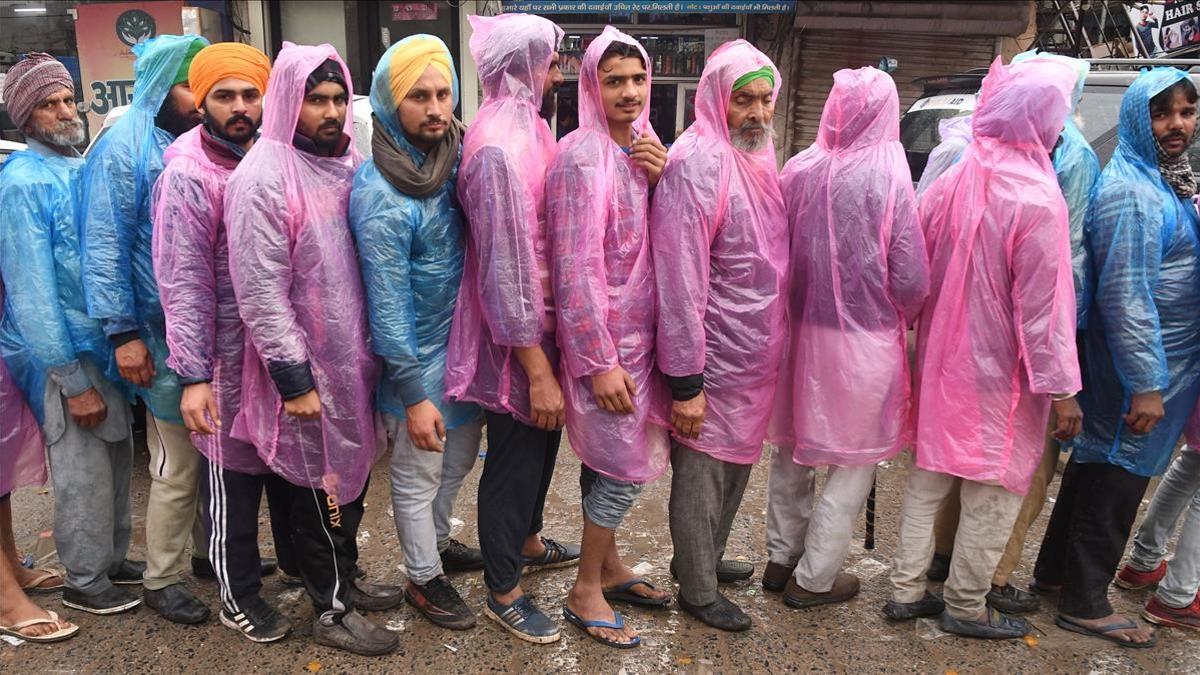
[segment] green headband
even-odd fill
[[[761,78],[766,80],[771,84],[772,88],[775,86],[775,79],[774,70],[769,66],[763,66],[762,68],[745,74],[736,80],[731,88],[733,92],[747,85],[754,80]]]
[[[206,46],[203,40],[196,39],[189,44],[188,49],[172,82],[172,86],[183,83],[188,81],[190,66],[196,54]]]

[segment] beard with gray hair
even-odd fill
[[[775,139],[775,131],[773,126],[766,123],[747,120],[735,129],[731,130],[730,140],[733,146],[740,151],[752,153],[760,151]]]
[[[78,116],[70,120],[60,121],[47,128],[34,123],[32,137],[49,145],[66,148],[81,145],[85,139],[85,129],[82,121]]]

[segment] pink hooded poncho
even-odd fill
[[[344,63],[331,45],[301,46],[285,43],[272,69],[266,95],[261,137],[232,174],[225,196],[232,283],[248,338],[244,366],[242,407],[233,423],[233,437],[253,442],[267,467],[293,484],[324,489],[342,505],[359,497],[381,446],[373,399],[379,367],[369,348],[364,292],[346,212],[353,175],[361,159],[352,149],[340,157],[320,157],[294,148],[293,140],[309,74],[329,58],[341,65],[349,96],[343,132],[352,136],[352,84]],[[322,405],[320,420],[302,421],[286,414],[279,392],[269,373],[269,364],[308,364]]]
[[[558,314],[557,335],[563,366],[560,378],[566,403],[566,427],[571,446],[584,464],[601,474],[623,481],[643,483],[656,479],[665,471],[670,453],[665,418],[669,398],[663,381],[654,364],[655,286],[648,228],[649,192],[646,174],[611,138],[600,92],[598,67],[602,53],[615,41],[637,46],[647,67],[647,93],[650,85],[648,57],[636,40],[610,26],[585,50],[580,73],[579,113],[580,128],[563,138],[546,180],[547,229],[551,246],[552,279]],[[636,382],[633,414],[621,415],[605,411],[595,403],[590,378],[621,365]],[[645,106],[634,124],[634,135],[658,139],[649,123],[649,107]]]
[[[747,464],[758,460],[771,412],[786,329],[784,293],[788,253],[787,220],[780,188],[773,141],[751,154],[734,148],[726,120],[733,83],[741,76],[767,66],[775,72],[775,96],[781,79],[770,59],[744,40],[737,40],[718,47],[706,64],[696,94],[696,121],[674,144],[653,199],[650,226],[658,290],[657,359],[660,370],[668,376],[683,377],[703,373],[708,409],[698,440],[679,438],[679,442],[723,461]]]
[[[1011,492],[1025,494],[1042,453],[1051,394],[1072,394],[1081,389],[1075,339],[1075,299],[1066,206],[1049,157],[1070,106],[1076,74],[1063,64],[1038,61],[1002,66],[998,58],[983,83],[980,104],[973,115],[973,139],[962,159],[924,193],[918,210],[929,252],[932,287],[918,324],[916,464],[924,469],[978,481],[995,481]]]
[[[770,440],[783,446],[794,446],[793,459],[797,464],[850,466],[876,463],[899,453],[911,441],[910,390],[906,329],[919,313],[930,286],[924,239],[917,218],[909,171],[899,136],[899,104],[896,86],[888,74],[871,67],[838,71],[824,109],[816,143],[788,162],[780,176],[792,230],[789,305],[789,350],[785,353]]]
[[[555,138],[549,126],[539,115],[543,85],[563,31],[544,18],[519,13],[491,17],[469,16],[473,31],[470,47],[483,88],[484,102],[464,137],[457,189],[467,221],[466,260],[447,353],[446,396],[476,403],[493,412],[509,413],[523,423],[531,425],[528,378],[513,354],[513,348],[541,345],[553,367],[559,364],[554,338],[553,300],[549,280],[543,201],[545,174],[555,154]]]
[[[3,359],[0,359],[0,421],[0,478],[0,496],[4,496],[21,487],[44,484],[47,478],[44,446],[40,428],[21,391]],[[2,284],[0,284],[0,310],[2,310],[4,293]]]
[[[166,321],[167,363],[185,383],[207,381],[211,383],[222,425],[214,435],[192,433],[193,444],[208,460],[228,470],[250,474],[262,474],[270,472],[251,444],[232,437],[233,420],[241,405],[245,331],[238,309],[229,268],[228,234],[222,215],[226,186],[237,164],[236,159],[206,152],[200,126],[179,137],[164,153],[164,170],[155,184],[152,205],[154,272]]]

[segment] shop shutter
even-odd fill
[[[923,88],[912,81],[917,78],[962,72],[971,68],[988,66],[996,53],[996,38],[992,36],[972,36],[819,30],[803,32],[797,36],[799,47],[792,65],[799,73],[792,73],[792,82],[796,85],[792,92],[792,146],[789,156],[809,146],[815,139],[822,110],[832,82],[832,74],[839,69],[875,65],[884,57],[892,57],[898,60],[898,69],[892,74],[898,85],[901,113],[918,98]]]

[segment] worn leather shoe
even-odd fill
[[[319,617],[314,621],[312,635],[316,643],[340,649],[364,656],[380,656],[396,650],[399,645],[399,638],[395,633],[373,623],[357,612],[350,611],[337,620]]]
[[[718,563],[715,570],[718,583],[728,584],[746,580],[752,577],[754,572],[754,565],[746,561],[722,559]],[[669,565],[672,578],[678,579],[674,557]]]
[[[361,578],[352,580],[351,598],[355,607],[365,611],[385,611],[399,606],[404,600],[402,588],[398,586],[370,583]]]
[[[883,614],[889,619],[896,621],[910,620],[917,618],[934,616],[944,613],[945,605],[942,598],[927,591],[921,600],[909,603],[902,603],[892,600],[888,600],[882,609]]]
[[[974,621],[958,619],[945,612],[940,615],[939,626],[943,631],[961,636],[988,639],[1011,639],[1023,637],[1032,630],[1032,626],[1024,618],[1012,617],[989,607],[984,618]]]
[[[768,591],[778,593],[783,591],[787,585],[794,571],[795,566],[788,566],[768,561],[762,576],[762,587]]]
[[[992,586],[986,596],[987,605],[1006,614],[1018,614],[1034,612],[1040,608],[1040,603],[1037,595],[1031,592],[1020,589],[1010,584],[1006,584],[1002,587]]]
[[[845,572],[838,572],[832,587],[828,592],[811,592],[798,585],[794,578],[789,578],[783,593],[783,602],[790,607],[800,609],[846,601],[856,596],[860,589],[860,581],[856,576]]]
[[[709,626],[725,631],[736,632],[748,630],[752,625],[752,620],[738,606],[721,594],[717,592],[717,600],[707,605],[700,606],[690,604],[681,596],[677,598],[678,605],[686,612]]]
[[[146,605],[156,611],[164,618],[172,622],[182,624],[196,624],[204,622],[208,619],[211,613],[208,607],[200,601],[182,584],[176,583],[161,589],[153,590],[144,588],[143,599]]]
[[[443,571],[447,573],[471,571],[483,569],[483,559],[480,549],[467,546],[455,539],[451,539],[447,547],[439,553],[442,565]]]

